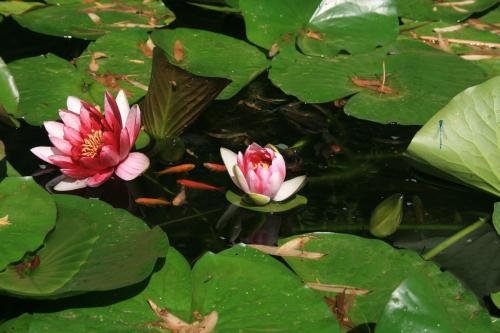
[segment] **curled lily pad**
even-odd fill
[[[243,208],[259,212],[270,213],[274,213],[287,211],[295,208],[299,206],[307,204],[307,198],[300,195],[296,195],[285,201],[280,202],[276,202],[272,201],[264,205],[255,205],[251,203],[251,201],[246,198],[246,195],[239,195],[235,193],[230,190],[226,191],[226,199],[231,203],[242,208]]]

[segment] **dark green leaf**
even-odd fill
[[[30,177],[8,177],[0,182],[0,271],[4,270],[8,264],[21,260],[26,252],[30,252],[34,251],[41,246],[48,232],[53,228],[56,221],[56,206],[50,195],[46,192]]]
[[[464,19],[476,12],[483,11],[496,4],[498,0],[486,0],[458,1],[454,0],[448,1],[418,0],[395,0],[399,15],[403,17],[422,21],[431,20],[436,21],[441,20],[455,23]]]
[[[202,30],[180,28],[173,30],[159,30],[152,33],[153,42],[164,50],[170,63],[197,75],[208,77],[224,77],[232,81],[222,92],[217,98],[226,99],[232,97],[247,84],[268,67],[269,63],[264,54],[252,45],[240,40],[220,34]]]
[[[498,202],[494,204],[494,209],[492,219],[494,228],[500,236],[500,202]]]
[[[298,195],[293,196],[289,199],[285,201],[281,202],[271,202],[267,204],[262,206],[252,205],[249,201],[245,199],[245,195],[239,195],[235,193],[230,190],[226,191],[226,199],[231,203],[242,208],[259,212],[270,213],[275,213],[287,211],[295,208],[299,206],[307,204],[307,200],[304,196]]]
[[[15,16],[16,21],[24,27],[40,33],[58,36],[68,36],[86,39],[95,39],[111,31],[117,31],[127,29],[140,29],[148,31],[170,24],[176,17],[161,1],[155,0],[145,2],[141,0],[123,0],[119,1],[109,0],[104,0],[97,2],[70,1],[61,4],[58,0],[56,5],[49,6],[31,11],[22,15]]]
[[[408,155],[418,163],[423,168],[429,171],[443,173],[452,179],[473,187],[481,189],[500,197],[500,175],[498,171],[498,165],[500,165],[500,129],[498,125],[500,117],[497,107],[500,102],[500,76],[478,85],[467,89],[455,97],[439,112],[426,123],[414,137],[407,151]]]
[[[149,90],[144,100],[142,116],[146,132],[157,140],[179,135],[200,113],[219,93],[230,82],[222,78],[207,78],[194,75],[169,63],[164,51],[158,47],[154,49],[152,74],[149,86]]]
[[[1,58],[0,59],[0,107],[3,107],[8,114],[15,115],[17,112],[17,107],[19,99],[19,93],[13,78],[7,66]]]

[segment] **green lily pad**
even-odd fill
[[[493,302],[498,309],[500,309],[500,292],[496,292],[491,294],[491,298]]]
[[[175,15],[160,1],[156,0],[145,2],[141,0],[105,0],[97,2],[80,2],[60,3],[31,11],[14,17],[19,24],[26,28],[40,33],[57,36],[68,36],[86,39],[95,39],[109,32],[127,29],[139,29],[148,31],[168,25],[175,19]]]
[[[423,332],[436,333],[454,333],[459,331],[459,327],[454,327],[453,319],[448,312],[437,296],[438,292],[426,276],[419,274],[408,278],[392,293],[391,298],[386,306],[382,315],[376,326],[376,332],[387,333],[399,333],[403,332],[412,333],[419,333]]]
[[[0,14],[7,16],[12,15],[19,15],[32,9],[38,7],[42,7],[46,5],[43,3],[35,2],[13,1],[1,1],[0,4]]]
[[[97,100],[101,100],[105,90],[117,92],[121,89],[125,91],[130,103],[134,103],[146,94],[151,73],[152,55],[152,45],[148,42],[149,36],[145,31],[139,30],[132,30],[128,31],[121,31],[111,32],[91,44],[80,57],[76,59],[76,65],[80,72],[86,75],[89,75],[92,80],[96,81],[96,87],[101,88],[92,90],[92,96]]]
[[[8,264],[18,261],[28,252],[34,251],[41,246],[48,232],[54,227],[56,220],[56,206],[50,195],[46,192],[30,177],[7,177],[0,182],[0,271],[4,270]]]
[[[333,56],[344,49],[352,54],[365,52],[375,49],[375,47],[389,44],[395,40],[399,32],[399,23],[395,5],[393,0],[347,0],[335,1],[323,0],[309,19],[304,31],[300,32],[297,42],[302,52],[308,55],[327,56]]]
[[[144,222],[124,210],[116,209],[101,201],[84,199],[76,196],[58,195],[52,197],[56,200],[58,212],[56,228],[47,238],[43,248],[37,253],[40,264],[33,270],[21,275],[16,267],[11,266],[4,272],[0,274],[0,288],[10,294],[35,297],[60,297],[83,292],[109,290],[126,286],[142,281],[151,273],[157,258],[164,255],[168,248],[168,242],[164,233],[159,228],[149,229]]]
[[[304,288],[303,282],[284,265],[275,259],[249,247],[239,245],[218,254],[209,253],[203,256],[196,264],[193,270],[193,308],[204,314],[214,310],[218,312],[219,318],[214,333],[247,332],[267,331],[291,333],[296,332],[325,332],[333,333],[338,332],[338,325],[328,308],[320,296],[308,288]]]
[[[492,217],[493,225],[498,234],[500,235],[500,202],[498,202],[494,204],[494,209]]]
[[[13,77],[4,61],[0,57],[0,96],[1,106],[5,109],[7,113],[15,115],[17,111],[17,107],[19,100],[19,93],[15,83]]]
[[[263,53],[255,47],[243,41],[220,34],[196,29],[179,28],[174,30],[160,30],[152,33],[152,38],[155,44],[162,48],[166,53],[170,63],[175,65],[194,74],[207,77],[223,77],[231,80],[230,84],[218,95],[218,99],[227,99],[232,97],[252,80],[269,67],[269,62]],[[174,49],[178,50],[176,54]]]
[[[97,104],[89,94],[90,87],[85,76],[77,71],[75,67],[67,61],[52,54],[22,59],[9,63],[9,69],[15,80],[20,96],[18,108],[18,112],[14,116],[24,118],[25,121],[32,125],[41,125],[45,121],[59,119],[58,110],[66,107],[66,100],[68,96],[76,96],[89,102]],[[101,101],[102,95],[98,100]]]
[[[99,332],[109,333],[114,332],[130,333],[141,332],[159,332],[146,324],[158,321],[146,300],[151,299],[161,307],[165,307],[181,319],[188,320],[191,316],[191,273],[189,264],[175,249],[170,248],[166,256],[166,261],[161,270],[153,273],[145,288],[142,284],[128,287],[109,293],[105,293],[98,296],[81,297],[77,308],[70,309],[52,313],[36,313],[32,315],[24,315],[0,325],[0,331],[19,332],[69,332],[76,333]],[[85,307],[85,300],[95,304],[98,298],[115,301],[109,306]]]
[[[391,294],[406,278],[419,274],[423,274],[430,278],[437,296],[448,312],[459,332],[477,333],[486,332],[485,328],[491,325],[488,313],[480,305],[473,294],[466,290],[451,274],[441,271],[434,263],[425,261],[414,252],[403,250],[397,250],[382,241],[370,239],[366,239],[352,235],[327,233],[312,233],[313,238],[304,247],[304,251],[316,252],[328,254],[317,260],[304,260],[300,258],[285,257],[286,261],[298,275],[308,282],[318,282],[326,284],[347,285],[370,290],[369,294],[356,296],[348,312],[348,316],[355,325],[371,322],[377,322],[383,313],[385,305],[391,300]],[[292,239],[283,239],[280,244]]]
[[[244,195],[239,195],[235,193],[230,190],[226,191],[226,199],[231,203],[239,207],[254,211],[266,213],[275,213],[287,211],[295,208],[299,206],[307,204],[307,198],[300,195],[296,195],[285,201],[279,202],[271,202],[265,205],[261,206],[253,205],[246,200]]]
[[[498,0],[485,0],[463,1],[458,1],[454,0],[446,1],[420,0],[395,0],[399,16],[421,21],[427,21],[425,20],[456,22],[463,20],[476,12],[480,12],[485,10],[496,4]],[[446,3],[458,3],[458,5],[452,6]]]
[[[478,85],[467,89],[455,97],[439,112],[426,123],[416,134],[407,150],[408,156],[417,162],[419,166],[428,171],[437,173],[462,183],[485,191],[500,197],[500,176],[498,172],[498,165],[500,165],[500,128],[498,124],[500,120],[500,115],[497,107],[500,102],[500,76]]]
[[[486,76],[482,69],[469,62],[456,56],[447,54],[417,41],[402,39],[391,45],[370,53],[352,56],[339,56],[332,58],[324,58],[305,56],[294,50],[284,50],[273,59],[269,76],[272,82],[286,93],[297,97],[304,102],[317,103],[329,102],[352,95],[344,109],[345,113],[354,117],[383,123],[397,123],[407,125],[423,124],[459,92],[470,86],[484,81]]]

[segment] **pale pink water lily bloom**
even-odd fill
[[[231,178],[237,187],[241,189],[254,204],[260,205],[264,205],[271,201],[282,201],[287,199],[298,191],[302,186],[306,180],[306,176],[301,176],[285,181],[286,171],[286,167],[285,162],[282,156],[275,147],[269,145],[264,148],[253,142],[246,150],[244,154],[240,152],[237,154],[228,149],[224,148],[220,149],[221,155],[227,170]]]
[[[62,122],[50,121],[44,122],[44,126],[48,133],[50,141],[54,146],[41,146],[30,149],[36,156],[48,163],[58,166],[66,177],[53,188],[58,191],[67,191],[87,187],[97,187],[110,178],[113,174],[126,181],[134,179],[149,167],[149,160],[147,156],[138,152],[129,152],[135,143],[141,127],[141,116],[138,104],[130,107],[125,93],[121,89],[116,99],[109,93],[105,92],[104,109],[104,116],[98,109],[86,102],[70,95],[67,100],[67,109],[58,111]]]

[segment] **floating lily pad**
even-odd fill
[[[418,274],[408,278],[392,293],[391,298],[384,310],[384,312],[376,327],[376,333],[398,333],[402,332],[413,333],[429,332],[430,333],[454,333],[461,330],[453,324],[453,317],[451,317],[437,295],[439,293],[425,275]],[[491,327],[486,326],[481,329],[487,329]]]
[[[242,208],[254,211],[266,213],[275,213],[287,211],[295,208],[299,206],[307,204],[307,198],[300,195],[296,195],[285,201],[279,202],[274,202],[272,201],[265,205],[261,206],[253,205],[246,200],[244,195],[239,195],[235,193],[230,190],[226,191],[226,199],[231,203]]]
[[[86,77],[77,71],[75,67],[67,61],[52,54],[44,56],[40,56],[22,59],[9,63],[9,69],[15,80],[20,96],[18,108],[18,112],[15,116],[24,118],[30,125],[41,125],[44,121],[59,119],[58,110],[66,107],[66,100],[68,96],[77,96],[92,103],[96,103],[89,94],[90,87]],[[103,98],[101,95],[99,101]]]
[[[461,1],[452,0],[448,1],[418,0],[395,0],[397,6],[398,14],[403,17],[423,21],[430,20],[439,21],[458,22],[470,16],[476,12],[480,12],[485,10],[498,3],[497,0],[483,0]]]
[[[34,251],[41,246],[48,232],[53,228],[56,221],[56,206],[50,195],[46,192],[30,177],[7,177],[0,182],[0,271],[4,270],[8,264],[21,260],[26,252],[30,252]]]
[[[497,171],[500,164],[500,129],[498,125],[500,117],[497,107],[500,103],[500,76],[478,85],[467,89],[455,97],[439,112],[426,123],[414,137],[407,151],[408,156],[416,161],[420,167],[430,172],[435,172],[462,183],[491,193],[500,197],[500,176]]]
[[[43,3],[35,2],[13,1],[1,1],[0,4],[0,14],[7,16],[12,15],[19,15],[32,9],[38,7],[42,7],[46,5]]]
[[[500,292],[496,292],[491,294],[491,298],[493,302],[498,309],[500,309]]]
[[[86,39],[95,39],[109,32],[127,29],[140,29],[148,31],[168,25],[175,19],[175,15],[160,1],[124,0],[119,1],[111,0],[100,1],[60,3],[31,11],[19,16],[14,16],[17,22],[26,28],[40,33],[58,36],[68,36]]]
[[[124,210],[114,209],[104,202],[65,195],[52,196],[57,202],[58,216],[55,230],[50,234],[41,250],[36,253],[39,258],[39,266],[20,275],[18,267],[10,267],[0,275],[0,288],[14,295],[55,298],[81,292],[116,289],[142,281],[150,274],[158,257],[164,255],[168,248],[168,242],[164,233],[159,228],[149,229],[144,222]]]
[[[333,56],[344,49],[351,53],[358,53],[372,50],[376,47],[389,44],[395,40],[399,32],[399,23],[395,5],[393,0],[347,0],[335,1],[323,0],[309,19],[305,29],[299,33],[298,44],[303,53],[310,55],[327,56]]]
[[[298,332],[333,333],[338,332],[338,325],[322,298],[309,288],[305,288],[300,278],[294,274],[284,265],[275,259],[249,247],[240,245],[217,254],[209,253],[204,256],[198,261],[193,270],[193,308],[204,314],[214,310],[218,312],[219,318],[214,332],[235,332],[239,331],[248,332],[267,331],[289,333]]]
[[[436,295],[447,310],[449,316],[459,330],[455,332],[479,333],[488,332],[487,328],[491,325],[488,313],[479,304],[473,294],[467,291],[450,273],[442,272],[434,263],[424,261],[414,252],[403,250],[397,250],[382,241],[368,239],[346,234],[312,233],[314,238],[303,247],[305,251],[324,253],[327,255],[318,260],[304,260],[300,258],[285,257],[286,261],[298,275],[308,282],[318,282],[326,284],[347,285],[370,290],[369,294],[356,296],[347,314],[351,321],[356,325],[369,322],[377,322],[381,316],[385,306],[391,299],[392,292],[406,279],[417,274],[424,274],[430,279],[436,291]],[[287,242],[292,238],[281,240]]]
[[[53,313],[36,313],[32,315],[23,315],[0,326],[0,331],[4,329],[10,332],[25,332],[29,331],[44,332],[72,332],[76,333],[99,332],[121,332],[125,333],[150,332],[157,330],[147,325],[158,320],[148,305],[147,300],[152,298],[159,306],[164,307],[182,319],[189,320],[191,315],[191,271],[188,263],[175,249],[170,248],[166,257],[166,261],[161,270],[153,273],[145,289],[143,284],[133,286],[97,296],[81,297],[79,304],[80,308],[75,308]],[[86,301],[94,304],[104,297],[108,300],[117,300],[108,306],[90,307],[85,307]]]
[[[472,85],[482,82],[486,77],[482,69],[469,62],[456,56],[447,54],[417,41],[402,39],[391,45],[367,54],[352,56],[339,56],[332,58],[324,58],[305,56],[294,50],[287,50],[277,55],[273,61],[269,76],[273,83],[287,93],[297,97],[304,102],[317,103],[328,102],[354,94],[343,109],[347,114],[359,118],[384,123],[396,123],[408,125],[423,124],[459,92]]]
[[[0,58],[0,101],[1,106],[5,109],[7,113],[15,115],[17,111],[17,107],[19,100],[19,94],[13,77],[4,61]]]
[[[97,100],[101,100],[105,90],[112,91],[116,93],[121,89],[125,90],[130,103],[134,103],[146,94],[151,73],[152,55],[152,43],[148,42],[149,36],[145,31],[139,30],[133,30],[129,31],[119,31],[110,33],[90,44],[83,54],[76,61],[76,65],[80,72],[90,76],[91,79],[97,82],[96,86],[102,88],[92,90],[92,96]]]
[[[261,51],[246,42],[220,34],[202,30],[179,28],[174,30],[161,30],[153,32],[152,36],[154,43],[160,47],[166,52],[169,62],[194,74],[207,77],[224,77],[232,81],[220,94],[217,99],[227,99],[233,96],[269,66],[269,62]]]

